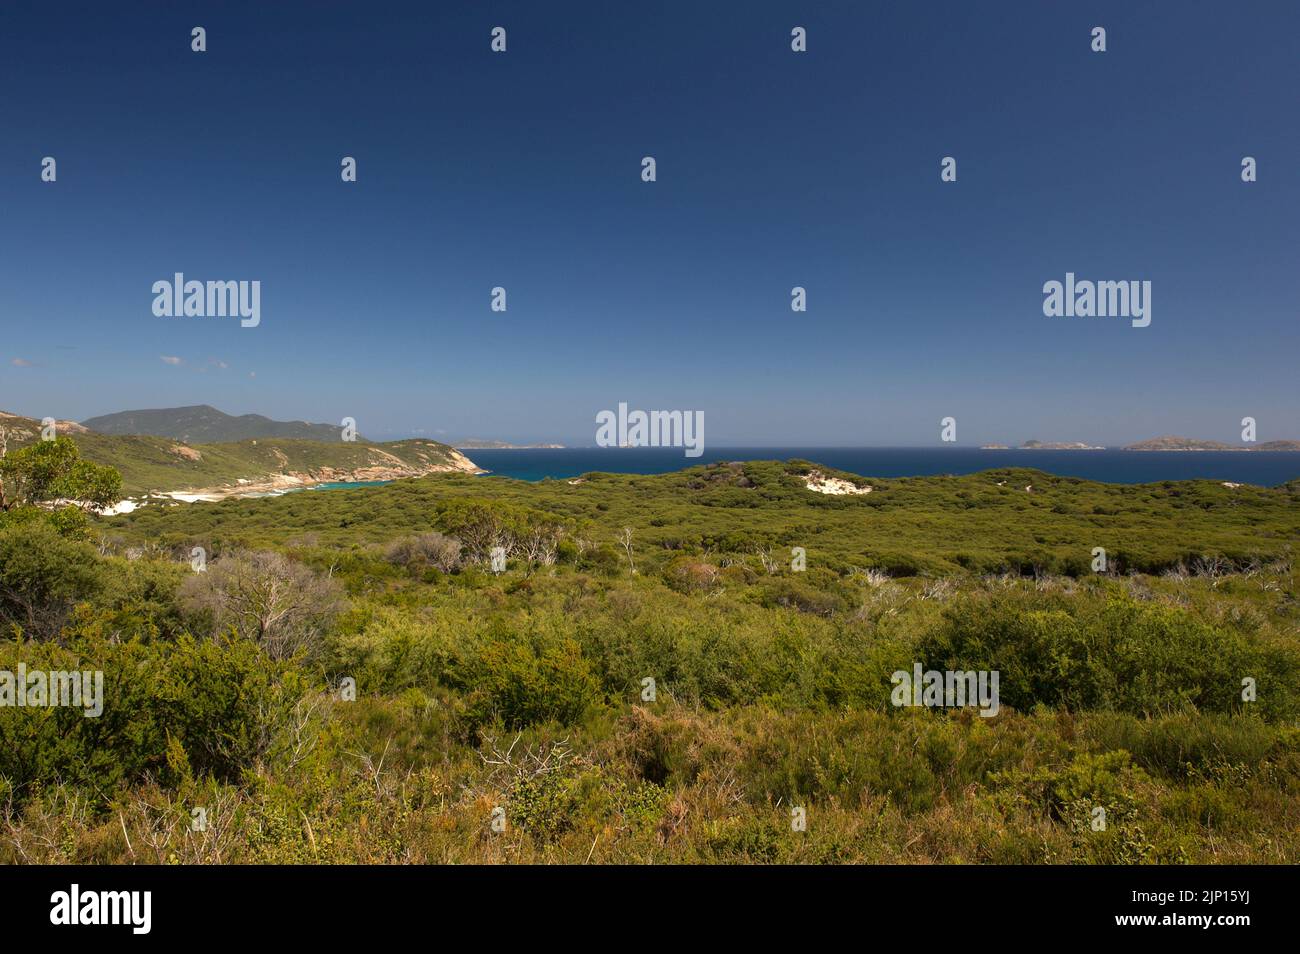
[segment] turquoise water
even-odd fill
[[[1112,450],[1085,451],[955,448],[906,448],[725,447],[707,450],[700,458],[686,458],[681,449],[653,448],[596,448],[473,450],[465,452],[474,462],[494,475],[531,481],[570,478],[593,471],[642,474],[663,473],[717,461],[805,459],[862,476],[879,478],[973,473],[994,468],[1029,467],[1060,475],[1113,483],[1135,484],[1169,480],[1210,479],[1272,487],[1300,477],[1300,452],[1151,452]]]
[[[343,489],[349,489],[365,487],[381,486],[393,482],[388,480],[375,480],[377,481],[339,482],[327,482],[319,484],[307,489],[318,490]]]
[[[242,499],[253,499],[282,496],[288,494],[314,490],[349,489],[379,486],[391,483],[391,481],[376,480],[378,481],[340,482],[327,482],[306,487],[295,487],[269,491],[238,494],[237,496]]]

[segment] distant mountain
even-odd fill
[[[1300,441],[1288,440],[1276,440],[1256,444],[1234,445],[1212,440],[1195,439],[1173,436],[1161,436],[1126,446],[1123,450],[1147,451],[1300,451]]]
[[[82,422],[83,426],[98,433],[110,435],[144,435],[168,438],[189,443],[219,443],[261,438],[297,439],[323,441],[339,441],[342,430],[340,426],[293,421],[289,422],[276,421],[257,414],[233,416],[207,405],[174,408],[131,410],[92,418]]]
[[[172,495],[178,499],[216,499],[231,495],[276,492],[324,483],[392,480],[436,473],[479,473],[483,472],[459,450],[424,438],[380,443],[334,439],[323,441],[275,438],[257,438],[234,442],[191,444],[153,435],[108,435],[72,422],[55,422],[55,434],[72,437],[84,459],[116,468],[122,475],[124,493],[138,497],[147,493]],[[0,411],[0,421],[10,453],[41,438],[41,422]]]

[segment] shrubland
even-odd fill
[[[803,486],[807,461],[720,464],[652,477],[592,474],[575,483],[437,476],[378,487],[142,510],[70,529],[46,514],[0,521],[0,668],[99,669],[106,675],[104,715],[91,719],[75,709],[0,708],[0,862],[320,862],[1108,863],[1300,862],[1300,584],[1291,549],[1300,537],[1300,488],[1228,488],[1205,481],[1121,488],[1017,470],[950,478],[874,481],[865,496],[825,497]],[[990,719],[971,709],[894,708],[890,674],[913,668],[999,671],[1001,707]],[[792,830],[791,808],[806,809],[807,831]],[[206,554],[204,573],[191,569],[194,547]],[[1096,547],[1107,550],[1106,570],[1093,571]]]

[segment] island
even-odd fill
[[[1021,445],[1021,449],[1040,450],[1106,450],[1104,446],[1089,445],[1082,442],[1043,442],[1031,439],[1026,441]]]
[[[1251,445],[1235,445],[1213,440],[1194,439],[1174,436],[1161,436],[1125,446],[1123,450],[1136,451],[1242,451],[1293,452],[1300,451],[1300,441],[1292,440],[1274,440]]]

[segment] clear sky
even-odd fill
[[[185,3],[8,3],[0,10],[0,409],[76,420],[124,409],[209,403],[229,412],[333,422],[352,415],[364,435],[594,442],[596,412],[618,407],[704,411],[707,441],[718,444],[935,445],[942,416],[957,417],[959,442],[1063,440],[1116,443],[1169,433],[1237,442],[1242,416],[1258,419],[1260,440],[1300,437],[1300,5],[1293,2],[689,2]],[[152,284],[178,271],[193,279],[261,281],[261,321],[154,317]],[[1151,280],[1153,322],[1043,316],[1044,281]],[[358,159],[358,182],[340,181],[342,156]],[[790,51],[792,27],[807,27],[808,52]],[[807,288],[808,312],[790,311],[793,285]],[[208,52],[191,52],[191,27],[206,27]],[[1258,159],[1258,182],[1241,182],[1242,157]],[[957,182],[940,182],[942,157],[957,158]],[[57,158],[57,182],[40,181],[42,157]],[[492,287],[507,289],[507,312],[489,310]],[[1107,52],[1091,52],[1092,27],[1107,28]],[[507,28],[507,53],[492,53],[490,31]],[[657,158],[657,182],[640,181],[645,155]]]

